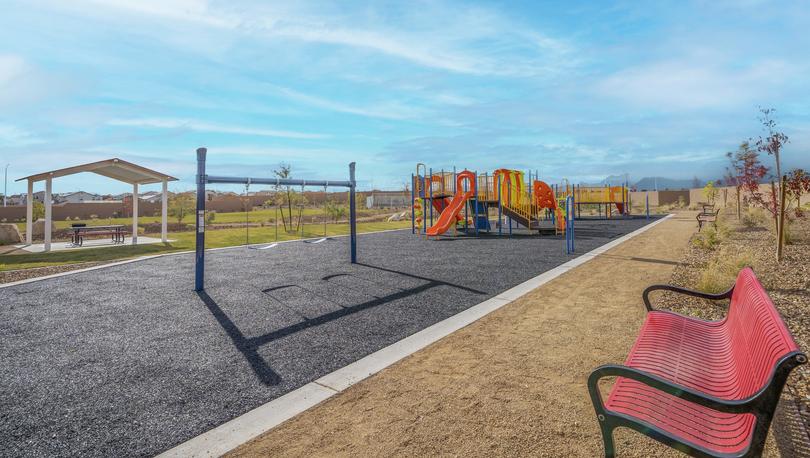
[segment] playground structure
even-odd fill
[[[333,180],[311,180],[280,178],[263,178],[212,176],[206,173],[207,148],[197,148],[197,174],[196,178],[197,188],[197,200],[195,270],[195,291],[204,291],[205,254],[206,184],[212,183],[219,184],[242,184],[247,188],[252,184],[260,184],[280,186],[299,186],[303,188],[309,186],[323,187],[325,191],[329,186],[349,188],[350,259],[351,264],[357,263],[356,248],[357,233],[356,224],[356,203],[355,194],[356,186],[354,161],[349,164],[349,181]]]
[[[596,207],[597,211],[597,217],[609,218],[614,216],[613,207],[616,206],[616,215],[623,216],[629,216],[631,205],[629,187],[626,182],[618,186],[604,185],[606,186],[594,186],[566,185],[557,191],[558,197],[572,195],[574,199],[576,207],[576,218],[582,218],[582,207]]]
[[[522,228],[530,232],[564,234],[573,228],[573,220],[583,218],[583,208],[596,209],[597,218],[629,215],[630,204],[628,187],[625,183],[620,186],[572,186],[566,182],[562,185],[550,185],[538,179],[539,173],[529,171],[528,175],[520,170],[498,169],[491,173],[480,174],[466,170],[461,172],[433,171],[420,163],[412,177],[412,200],[413,204],[412,231],[429,237],[441,235],[448,231],[469,233],[492,232],[492,217],[497,216],[496,225],[499,236],[506,230],[511,235],[515,229]]]

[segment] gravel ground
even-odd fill
[[[752,267],[786,322],[798,345],[806,352],[810,351],[810,219],[804,218],[794,221],[791,226],[793,243],[785,246],[782,263],[777,263],[775,257],[775,236],[770,228],[771,220],[752,227],[746,227],[738,223],[733,215],[721,215],[729,233],[714,249],[708,249],[692,244],[673,273],[671,283],[696,289],[700,283],[702,273],[713,262],[730,254],[742,254],[752,262]],[[781,401],[781,408],[773,427],[782,456],[810,456],[810,367],[804,365],[793,371]],[[727,301],[715,302],[666,293],[656,300],[659,306],[681,313],[708,319],[720,319],[727,313]]]
[[[0,456],[151,456],[171,447],[568,260],[563,251],[564,243],[559,237],[455,238],[428,241],[402,231],[359,236],[359,265],[348,265],[348,238],[335,238],[322,243],[283,243],[270,250],[232,249],[207,253],[207,295],[193,293],[193,256],[189,254],[162,257],[0,289],[0,355]],[[582,221],[577,230],[577,247],[580,254],[646,224],[645,220]]]

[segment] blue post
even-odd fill
[[[433,226],[433,206],[432,185],[432,169],[433,168],[429,169],[429,175],[428,183],[430,203],[430,225]]]
[[[195,259],[195,291],[202,291],[204,288],[204,274],[205,226],[205,205],[206,197],[205,193],[206,177],[206,148],[197,148],[197,175],[196,179],[197,183],[196,204],[197,213],[196,218],[196,236]]]
[[[498,174],[497,186],[498,198],[498,231],[499,235],[502,235],[502,202],[501,183],[501,179],[502,175]]]
[[[566,198],[566,220],[565,224],[566,228],[566,254],[570,254],[574,252],[575,248],[574,243],[574,223],[573,212],[575,207],[573,195]]]
[[[355,162],[351,162],[349,165],[350,197],[350,255],[351,263],[353,264],[357,263],[356,250],[357,231],[356,226],[356,200],[355,195],[356,191],[355,168]]]
[[[468,213],[469,205],[469,199],[464,205],[464,230],[466,235],[469,231],[468,230],[468,221],[469,211]],[[465,194],[468,190],[468,180],[464,180],[463,183],[463,191]]]
[[[413,207],[415,200],[415,190],[416,180],[414,180],[414,176],[415,175],[411,174],[411,194],[412,216],[412,234],[415,234],[415,208]]]

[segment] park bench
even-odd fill
[[[711,223],[716,226],[717,217],[719,213],[719,208],[715,209],[715,206],[712,204],[704,204],[700,213],[696,217],[698,223],[699,233],[705,223]]]
[[[602,434],[606,457],[616,456],[612,432],[618,427],[630,428],[678,450],[697,457],[760,457],[772,418],[786,380],[792,369],[807,362],[807,356],[800,351],[768,295],[749,267],[739,273],[735,285],[726,293],[710,294],[668,285],[652,285],[643,292],[643,300],[648,311],[644,324],[624,365],[607,365],[597,368],[589,377],[588,386]],[[653,310],[648,295],[654,290],[666,290],[712,300],[731,299],[726,317],[718,321],[705,321],[666,311]],[[617,377],[605,403],[599,390],[600,379]]]
[[[123,225],[91,226],[87,226],[83,223],[71,224],[72,235],[71,238],[71,245],[81,247],[85,238],[92,237],[109,236],[114,244],[120,244],[124,243],[125,234]]]

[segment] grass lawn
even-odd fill
[[[255,223],[274,221],[277,214],[277,209],[264,209],[256,208],[248,212],[238,212],[216,213],[213,224],[244,223],[247,217],[250,222]],[[82,220],[55,220],[54,223],[57,229],[67,228],[76,223],[84,223],[89,226],[102,225],[121,225],[130,226],[132,222],[132,217],[121,217],[119,218],[105,218]],[[306,221],[314,217],[320,219],[324,214],[323,208],[317,207],[308,207],[303,209],[302,216]],[[375,210],[357,209],[358,217],[381,214],[392,214],[395,210]],[[162,217],[140,215],[139,220],[139,225],[154,223],[160,223]],[[194,224],[194,211],[184,217],[182,222],[189,224]],[[24,233],[26,222],[16,222],[20,231]],[[293,208],[293,222],[297,221],[298,215],[298,210]],[[178,223],[177,219],[170,216],[167,220],[171,223]],[[281,221],[281,215],[279,211],[278,216]]]
[[[140,256],[172,252],[193,250],[195,246],[195,233],[191,231],[168,234],[169,238],[175,241],[165,244],[158,244],[134,246],[121,246],[43,253],[18,254],[0,255],[0,271],[12,270],[87,262],[104,262],[125,259]],[[243,227],[233,229],[209,230],[206,234],[206,248],[214,248],[240,245],[246,243],[246,232]],[[278,240],[290,240],[302,238],[301,231],[290,235],[279,229],[277,240],[275,227],[250,227],[249,240],[251,244],[272,242]],[[397,222],[357,223],[358,232],[369,232],[410,227],[410,220]],[[323,224],[304,225],[303,238],[324,236],[324,228]],[[348,234],[350,227],[346,224],[328,224],[326,228],[326,236]]]

